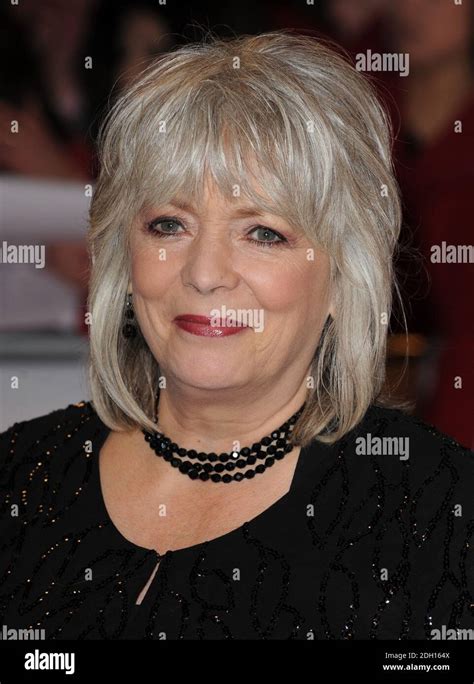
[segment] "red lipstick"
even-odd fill
[[[221,337],[238,334],[249,328],[237,322],[235,325],[228,325],[223,324],[219,325],[212,324],[213,320],[209,317],[205,316],[190,314],[185,314],[176,317],[174,321],[180,328],[194,335],[210,337]]]

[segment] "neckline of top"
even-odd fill
[[[99,504],[101,515],[107,522],[109,528],[122,545],[135,551],[156,556],[160,558],[171,555],[175,556],[194,553],[211,544],[215,545],[227,542],[235,537],[240,536],[249,525],[255,526],[261,523],[287,505],[294,497],[296,493],[301,491],[306,482],[305,474],[309,453],[317,442],[312,442],[308,445],[301,447],[288,491],[269,506],[254,517],[228,532],[211,539],[200,542],[189,546],[176,549],[169,549],[161,554],[155,549],[141,546],[129,540],[122,534],[113,521],[108,511],[103,492],[99,464],[100,452],[105,441],[111,430],[108,426],[104,424],[92,406],[90,402],[87,402],[93,418],[97,423],[100,433],[94,437],[92,456],[93,456],[91,484]]]

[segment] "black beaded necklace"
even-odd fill
[[[245,447],[240,450],[222,454],[199,452],[193,449],[187,450],[173,442],[161,432],[154,430],[152,432],[142,429],[145,439],[158,456],[163,458],[182,473],[193,479],[199,479],[203,481],[224,482],[242,481],[244,478],[251,479],[257,474],[261,474],[277,460],[283,459],[285,455],[293,450],[295,445],[288,442],[296,422],[306,405],[306,401],[297,412],[278,428],[250,447]],[[238,471],[248,466],[256,464],[257,460],[263,461],[253,469],[249,469],[242,473]],[[154,422],[158,423],[158,418],[156,408]],[[191,460],[184,460],[186,457]]]

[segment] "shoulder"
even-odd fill
[[[426,476],[444,466],[453,468],[470,478],[474,478],[474,451],[462,445],[453,438],[415,416],[398,409],[372,405],[360,423],[349,435],[356,455],[377,457],[382,459],[389,456],[389,462],[396,463],[401,462],[409,466],[414,475]]]
[[[376,489],[389,506],[384,506],[391,520],[397,520],[417,548],[428,552],[433,565],[439,570],[443,563],[443,551],[449,551],[451,567],[464,572],[474,530],[474,505],[472,494],[474,487],[474,452],[460,444],[454,439],[416,417],[399,410],[372,406],[351,437],[350,459],[354,470],[362,470],[366,476],[372,474]],[[429,574],[428,565],[422,569],[424,574]]]
[[[93,408],[91,402],[83,400],[82,401],[68,405],[30,419],[14,423],[4,431],[0,433],[0,443],[4,446],[6,440],[9,440],[13,434],[21,435],[21,441],[28,443],[44,436],[55,428],[59,429],[67,425],[73,425],[79,422],[87,416],[95,413]]]
[[[37,460],[39,456],[44,456],[46,460],[51,461],[52,454],[56,451],[60,451],[63,457],[72,451],[69,447],[86,438],[98,424],[98,417],[93,408],[91,402],[84,400],[23,421],[16,422],[0,434],[0,456],[2,475],[2,481],[14,469],[22,464],[27,465]]]
[[[95,490],[90,486],[94,476],[94,449],[97,437],[105,434],[105,427],[88,401],[81,401],[36,417],[15,423],[0,435],[0,507],[6,514],[0,517],[0,538],[7,541],[6,548],[13,549],[22,544],[26,534],[30,535],[31,548],[33,553],[39,535],[45,535],[50,525],[65,517],[68,511],[75,512],[82,509],[81,520],[89,510],[95,510],[96,498],[89,498]],[[69,524],[75,524],[72,518]]]
[[[474,489],[474,452],[459,443],[433,426],[401,410],[372,405],[358,425],[334,445],[333,458],[347,489],[360,497],[379,497],[384,502],[380,510],[389,517],[408,516],[406,523],[413,529],[450,528],[454,519],[457,532],[467,537],[474,520],[474,502],[471,494]],[[420,540],[417,531],[413,538]]]

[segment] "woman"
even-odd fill
[[[101,170],[91,207],[90,380],[92,401],[83,401],[11,427],[4,435],[1,614],[3,623],[14,629],[42,628],[46,638],[233,639],[431,639],[433,629],[474,627],[472,554],[471,550],[473,454],[443,434],[386,404],[382,391],[392,280],[392,256],[399,231],[400,207],[390,159],[390,137],[385,115],[366,80],[329,48],[308,37],[274,32],[186,46],[156,60],[112,107],[100,137]]]

